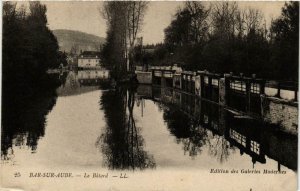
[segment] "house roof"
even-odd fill
[[[94,51],[86,51],[82,52],[79,56],[79,57],[84,58],[100,58],[100,52]]]

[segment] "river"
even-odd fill
[[[66,73],[55,76],[62,83],[59,87],[39,95],[29,96],[15,96],[16,102],[10,104],[10,109],[5,109],[2,124],[2,145],[1,154],[2,186],[7,187],[13,187],[25,190],[160,190],[212,190],[282,190],[295,190],[297,185],[297,136],[287,134],[273,127],[252,119],[237,118],[216,104],[208,101],[198,99],[192,95],[166,88],[139,85],[135,87],[119,86],[114,88],[109,85],[108,73],[101,71],[79,71]],[[32,177],[40,172],[63,173],[72,173],[72,178],[50,178]],[[91,178],[86,176],[97,176],[92,173],[98,173],[102,178]],[[266,169],[269,174],[263,174]],[[239,173],[232,173],[235,169]]]

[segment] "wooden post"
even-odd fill
[[[165,71],[161,70],[161,86],[164,87],[166,86],[166,79],[164,77],[164,72]]]
[[[188,74],[189,77],[188,80],[189,78],[188,83],[188,92],[191,93],[192,85],[192,75],[190,74]]]
[[[229,101],[230,103],[230,90],[231,92],[230,87],[230,78],[231,74],[224,74],[225,89],[225,93],[224,97],[225,105],[229,106],[230,105]]]
[[[213,92],[212,83],[212,77],[211,76],[207,76],[208,78],[208,96],[211,101],[212,99],[212,90]]]
[[[189,88],[188,83],[189,85],[188,78],[188,74],[185,74],[185,91],[189,92],[187,91],[189,91]]]
[[[265,82],[263,79],[260,83],[260,94],[265,94]]]
[[[200,75],[196,74],[195,79],[195,93],[198,97],[200,95],[201,89],[201,84]]]
[[[184,77],[183,79],[184,73],[181,73],[181,90],[184,90]]]
[[[221,106],[225,106],[226,104],[226,87],[225,78],[220,78],[219,81],[219,103]]]
[[[154,80],[155,78],[155,74],[153,69],[151,70],[152,74],[152,84],[156,83],[155,82]]]
[[[250,112],[251,100],[251,82],[249,80],[245,80],[246,84],[246,112],[248,113]]]
[[[293,84],[294,92],[294,101],[298,101],[298,91],[297,93],[298,89],[298,84],[296,83]]]
[[[172,70],[172,80],[173,84],[172,82],[172,88],[175,88],[174,78],[176,77],[174,77],[175,71],[176,70]]]
[[[276,97],[280,98],[281,97],[280,94],[280,90],[281,90],[280,86],[280,82],[278,82],[277,87],[277,92]]]
[[[201,98],[204,94],[204,77],[202,73],[200,76],[200,96]]]

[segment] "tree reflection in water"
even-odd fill
[[[200,122],[203,127],[206,128],[209,133],[208,134],[207,142],[209,154],[215,158],[221,163],[227,161],[230,155],[230,151],[235,153],[235,147],[230,147],[230,145],[228,141],[225,137],[228,130],[228,128],[226,125],[226,121],[228,121],[228,119],[226,119],[226,115],[225,110],[221,109],[219,105],[213,104],[209,102],[205,101],[201,101],[201,112]]]
[[[135,90],[131,88],[123,87],[118,87],[114,90],[104,91],[102,95],[100,103],[105,115],[106,123],[106,127],[105,131],[99,138],[97,142],[97,146],[101,149],[104,155],[104,165],[111,169],[125,170],[123,169],[132,170],[139,169],[154,168],[155,166],[154,158],[145,151],[143,150],[144,140],[140,133],[140,128],[136,126],[136,123],[133,115],[133,111],[135,102]]]
[[[209,154],[212,156],[216,158],[221,163],[227,161],[230,154],[229,149],[230,148],[229,145],[228,141],[223,137],[225,136],[214,135],[208,139],[207,144],[208,142]],[[235,148],[233,147],[231,149],[233,152]]]
[[[164,113],[163,117],[167,124],[168,128],[170,131],[176,138],[177,144],[182,143],[183,145],[184,154],[190,154],[188,155],[194,158],[194,157],[201,153],[202,149],[203,145],[204,147],[207,136],[207,132],[204,129],[199,126],[199,122],[198,121],[191,118],[184,113],[184,112],[173,106],[169,106],[164,109]]]
[[[217,158],[220,163],[222,163],[227,160],[230,154],[229,150],[231,149],[234,153],[234,148],[229,148],[229,142],[225,138],[224,125],[220,123],[220,119],[219,118],[221,110],[219,110],[218,106],[214,105],[195,99],[195,96],[187,95],[189,94],[180,93],[180,96],[177,92],[177,94],[169,94],[174,95],[172,99],[165,99],[166,95],[161,94],[161,100],[165,100],[158,104],[160,108],[163,108],[163,116],[169,130],[171,134],[175,136],[178,144],[183,144],[183,148],[184,154],[187,154],[193,158],[194,158],[199,154],[201,154],[203,146],[208,146],[208,150],[209,154],[215,158]],[[181,101],[176,100],[176,96],[175,95],[179,96]],[[215,133],[219,131],[219,135]]]
[[[42,82],[40,82],[39,87],[28,84],[22,84],[22,83],[6,85],[3,87],[2,102],[2,124],[1,131],[2,129],[1,138],[1,160],[6,161],[11,160],[14,156],[14,151],[13,149],[15,146],[20,148],[29,147],[32,153],[36,151],[39,139],[44,136],[45,130],[46,118],[47,114],[51,111],[56,102],[57,95],[55,89],[63,82],[56,76],[46,76]]]

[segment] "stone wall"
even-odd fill
[[[279,125],[282,130],[286,132],[294,134],[298,134],[298,107],[297,103],[283,100],[281,99],[271,97],[267,97],[262,95],[261,98],[262,108],[261,106],[262,112],[263,120],[269,123]]]
[[[195,94],[201,97],[201,79],[199,75],[195,77]]]
[[[140,84],[152,84],[152,72],[148,72],[136,71],[137,79]]]

